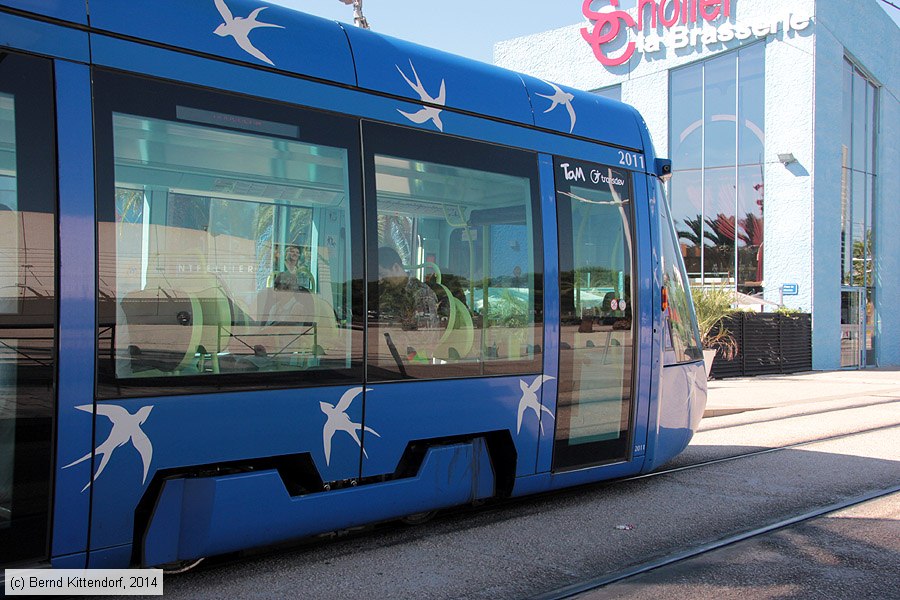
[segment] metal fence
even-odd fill
[[[711,372],[712,378],[742,377],[769,374],[781,374],[812,370],[811,314],[802,314],[790,316],[780,314],[741,312],[727,317],[724,321],[724,325],[732,334],[737,342],[738,351],[732,360],[726,360],[718,353],[714,361]]]

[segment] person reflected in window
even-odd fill
[[[273,287],[277,290],[296,291],[309,291],[313,289],[312,281],[312,277],[306,266],[300,263],[301,251],[299,246],[291,244],[287,247],[284,260],[284,271],[280,272],[275,278]]]
[[[442,321],[438,315],[436,294],[430,287],[416,278],[408,275],[403,266],[401,257],[394,248],[383,246],[378,251],[379,286],[378,291],[380,316],[383,320],[399,322],[403,330],[408,331],[423,329],[437,329]]]

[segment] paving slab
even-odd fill
[[[721,379],[708,382],[708,400],[704,417],[716,417],[748,411],[803,404],[862,397],[900,398],[900,369],[893,368],[851,371],[823,371],[781,375],[772,375],[747,378]]]

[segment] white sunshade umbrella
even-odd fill
[[[769,306],[778,308],[782,305],[776,302],[766,300],[760,297],[734,291],[732,292],[734,299],[733,306],[736,308],[751,308],[761,312],[765,306]]]

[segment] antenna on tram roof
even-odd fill
[[[354,10],[354,24],[361,29],[371,29],[362,11],[362,0],[341,0],[344,4],[353,6]]]

